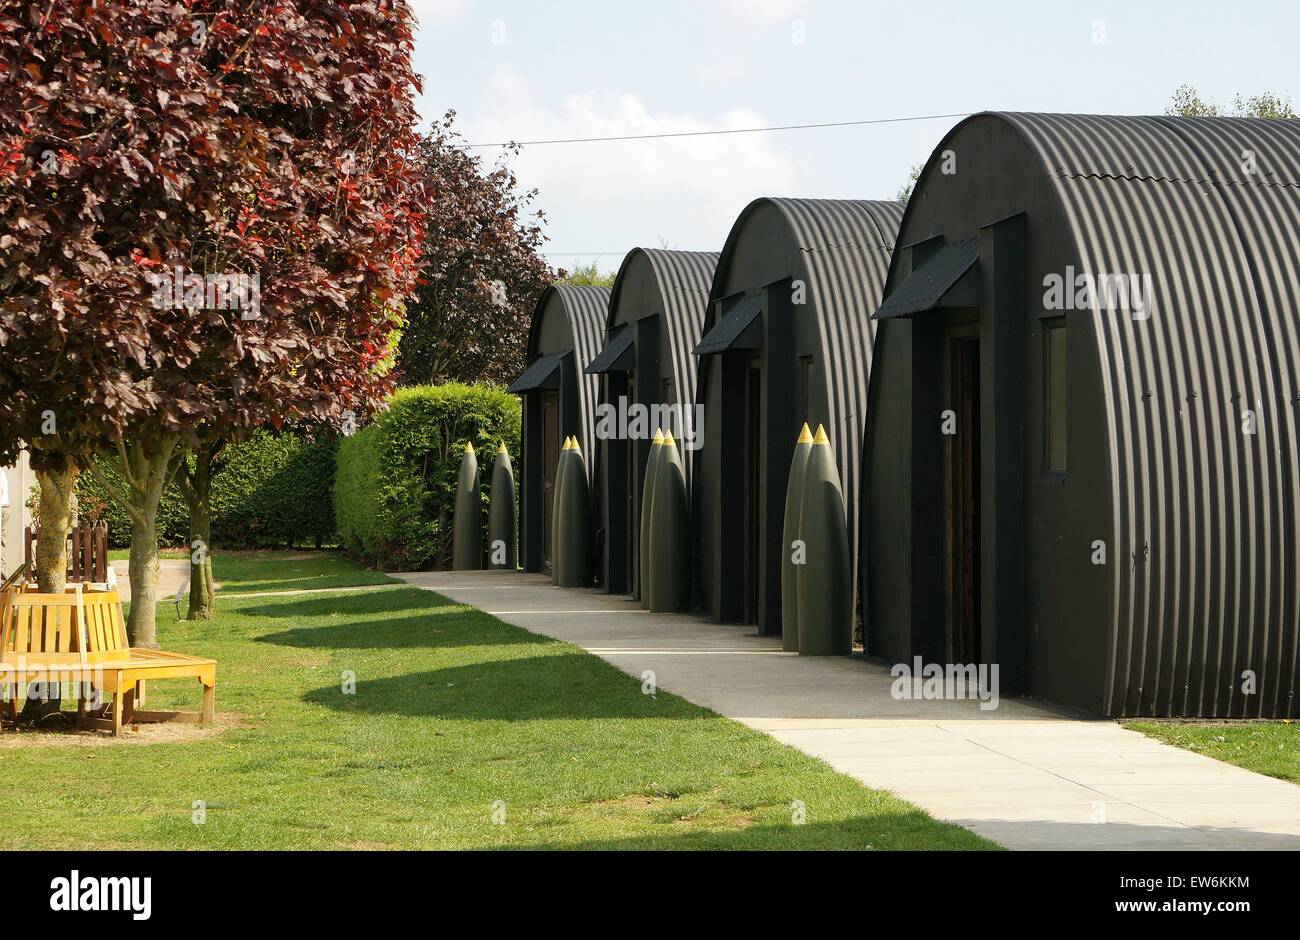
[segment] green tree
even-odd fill
[[[570,271],[560,270],[559,279],[562,283],[575,286],[597,286],[612,287],[616,277],[616,272],[602,273],[599,268],[597,262],[593,261],[586,265],[578,264]]]
[[[1297,115],[1289,97],[1267,93],[1245,96],[1236,94],[1229,108],[1211,99],[1203,98],[1195,87],[1185,83],[1177,88],[1165,113],[1169,115],[1189,117],[1206,117],[1215,116],[1248,117],[1272,119],[1296,119]]]
[[[897,200],[905,205],[908,203],[921,173],[924,167],[924,162],[918,162],[913,164],[910,169],[908,179],[904,185],[899,189],[896,195]]]

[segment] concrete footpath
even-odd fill
[[[546,577],[500,572],[432,572],[396,575],[407,582],[480,609],[516,626],[577,645],[635,676],[652,669],[658,686],[803,750],[870,787],[891,791],[933,814],[1015,849],[1300,849],[1300,787],[1154,741],[1109,721],[1071,718],[1022,701],[1004,699],[995,710],[982,711],[975,701],[898,701],[891,694],[892,678],[886,668],[860,659],[803,657],[782,652],[779,639],[755,636],[751,627],[717,624],[693,616],[648,614],[629,600],[584,590],[555,588]]]

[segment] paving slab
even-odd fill
[[[650,670],[657,686],[747,725],[815,757],[868,786],[891,791],[939,818],[962,825],[1010,848],[1138,850],[1300,849],[1300,787],[1159,742],[1110,721],[1076,716],[1020,699],[1002,699],[990,710],[974,700],[899,699],[890,692],[895,683],[887,668],[859,657],[803,657],[782,651],[779,638],[757,636],[751,627],[715,623],[696,616],[649,614],[630,599],[587,590],[555,588],[545,576],[488,571],[398,574],[406,582],[478,608],[524,629],[577,645],[636,677]]]

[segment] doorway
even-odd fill
[[[551,559],[554,503],[554,489],[556,482],[560,442],[559,395],[553,392],[545,392],[542,401],[543,451],[543,507],[544,531],[543,548],[544,570],[550,572],[553,564]]]
[[[946,346],[946,406],[953,413],[945,416],[947,442],[945,460],[945,553],[946,609],[945,625],[947,662],[957,664],[977,664],[982,662],[980,611],[980,343],[977,327],[972,326],[950,332]]]
[[[757,364],[751,364],[746,370],[745,394],[744,481],[745,490],[744,509],[745,513],[744,544],[745,570],[744,623],[757,625],[759,619],[758,602],[760,589],[759,576],[762,562],[760,486],[762,421],[761,390],[762,371]]]

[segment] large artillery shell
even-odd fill
[[[650,531],[649,553],[650,557],[649,610],[653,612],[681,612],[686,610],[688,602],[689,568],[688,504],[683,463],[670,431],[665,435],[654,482],[654,496],[649,523]]]
[[[482,568],[482,509],[477,459],[471,443],[466,443],[459,471],[453,522],[453,570],[478,570]]]
[[[790,468],[785,505],[781,551],[781,619],[783,649],[788,652],[798,652],[799,646],[797,575],[798,565],[795,561],[803,561],[804,547],[795,544],[800,538],[800,521],[806,465],[813,445],[813,436],[806,422],[802,427],[795,446]]]
[[[819,426],[806,463],[800,517],[800,533],[806,552],[805,564],[797,566],[798,625],[799,653],[809,655],[845,655],[851,652],[852,636],[851,592],[851,561],[845,505],[833,452],[823,428]]]
[[[560,523],[562,501],[562,488],[564,481],[564,471],[573,443],[573,438],[566,437],[559,455],[554,478],[550,527],[550,554],[552,582],[558,585],[561,548]]]
[[[517,567],[516,515],[516,492],[511,461],[504,442],[502,442],[492,469],[488,524],[489,552],[489,568],[513,570]]]
[[[589,486],[585,463],[575,438],[571,445],[569,454],[563,465],[563,476],[560,486],[560,510],[557,522],[559,537],[558,585],[562,587],[587,587],[592,583],[592,517]]]
[[[649,587],[651,578],[649,541],[651,525],[655,477],[663,450],[664,436],[662,430],[657,428],[649,453],[646,471],[642,486],[642,500],[639,521],[638,560],[639,582],[639,600],[643,609],[649,609]]]

